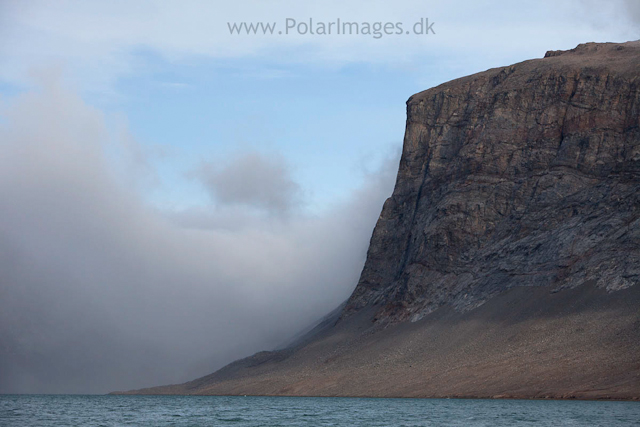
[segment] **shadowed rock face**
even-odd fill
[[[407,103],[407,124],[402,158],[393,195],[386,201],[372,237],[366,263],[357,286],[342,312],[336,311],[285,350],[261,353],[235,362],[210,375],[187,383],[134,391],[143,394],[223,394],[409,397],[531,397],[640,399],[640,247],[640,42],[620,44],[586,44],[565,52],[549,52],[544,58],[488,71],[451,82],[412,96]]]
[[[472,309],[500,292],[515,286],[552,286],[557,289],[574,287],[589,282],[612,291],[632,286],[640,280],[640,41],[623,44],[584,44],[570,51],[550,51],[544,59],[529,61],[459,79],[411,96],[407,103],[407,123],[402,157],[394,193],[386,202],[372,237],[365,268],[345,311],[347,316],[369,305],[377,305],[377,321],[416,320],[445,304],[462,311]]]

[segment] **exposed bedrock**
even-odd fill
[[[544,59],[533,60],[455,80],[412,96],[407,103],[407,123],[402,157],[394,193],[386,202],[374,231],[362,276],[346,307],[346,316],[368,305],[378,305],[377,321],[417,319],[445,304],[463,311],[476,307],[496,294],[515,286],[551,286],[561,289],[591,282],[612,292],[640,282],[640,42],[621,44],[586,44],[565,52],[549,52]]]

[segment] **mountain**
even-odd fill
[[[549,51],[545,57],[464,77],[414,95],[407,101],[407,121],[403,149],[394,193],[385,203],[371,239],[367,259],[359,281],[346,305],[284,350],[260,353],[233,363],[208,376],[184,384],[140,390],[131,393],[314,395],[329,396],[591,398],[640,399],[640,146],[640,41],[620,44],[584,44],[568,51]]]

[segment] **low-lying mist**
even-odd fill
[[[223,167],[204,162],[193,174],[219,203],[211,208],[168,213],[148,204],[135,183],[135,161],[113,161],[112,139],[102,112],[86,104],[78,95],[53,81],[14,98],[2,114],[0,125],[0,393],[98,393],[180,382],[206,374],[237,358],[275,347],[343,302],[355,286],[364,261],[371,233],[385,198],[391,194],[399,159],[393,155],[378,172],[366,175],[365,183],[346,200],[318,215],[304,214],[300,205],[300,188],[292,179],[285,161],[253,152],[241,153]]]

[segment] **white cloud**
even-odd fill
[[[0,123],[0,391],[98,392],[180,381],[208,371],[233,358],[273,345],[341,303],[356,284],[372,229],[384,199],[390,193],[397,166],[396,156],[347,200],[315,218],[297,212],[299,190],[284,163],[247,153],[226,165],[205,166],[199,175],[222,208],[163,213],[144,204],[135,183],[154,176],[146,157],[128,131],[124,119],[116,136],[108,131],[103,113],[59,85],[59,78],[48,71],[38,74],[43,86],[25,93],[9,105]],[[116,95],[113,83],[123,76],[143,76],[151,66],[140,52],[150,52],[174,63],[225,58],[258,58],[273,64],[310,63],[328,67],[360,62],[432,72],[443,67],[457,74],[541,55],[548,49],[571,48],[584,41],[620,41],[638,37],[637,2],[618,0],[604,3],[585,0],[471,1],[327,1],[155,2],[13,1],[0,2],[0,82],[32,86],[29,69],[53,62],[69,70],[80,89]],[[436,35],[384,37],[352,36],[230,36],[227,21],[270,21],[282,26],[288,16],[296,19],[412,22],[426,16],[436,22]],[[270,72],[253,63],[249,71],[266,80],[289,75],[287,67],[273,67]],[[247,205],[277,215],[253,215]],[[185,372],[184,366],[201,362],[199,371]],[[294,213],[281,222],[281,212]]]
[[[343,302],[354,287],[363,264],[369,237],[385,197],[390,194],[398,158],[391,160],[387,168],[368,177],[363,187],[321,216],[296,215],[285,221],[248,214],[234,216],[235,228],[228,225],[230,211],[183,212],[168,216],[146,205],[107,154],[111,134],[106,130],[104,114],[84,103],[82,99],[50,79],[43,87],[19,96],[4,113],[0,133],[0,392],[101,392],[182,381],[206,373],[235,358],[279,344],[290,335]],[[273,199],[236,191],[230,198],[280,208],[289,207],[290,194],[278,195],[277,185],[294,186],[281,165],[262,159],[253,164],[249,155],[223,169],[227,186],[254,167],[281,175],[265,190],[276,193]],[[129,135],[125,148],[136,144]],[[126,161],[132,168],[141,163]]]
[[[287,215],[299,204],[301,190],[298,184],[294,182],[290,174],[289,167],[281,157],[269,157],[258,152],[249,152],[241,155],[225,166],[218,166],[210,162],[203,164],[195,174],[202,182],[215,201],[220,205],[243,205],[259,209],[278,216]]]
[[[625,8],[626,6],[627,18],[631,21],[636,25],[640,24],[640,3],[636,0],[624,0]],[[640,35],[640,29],[636,27],[636,35]]]
[[[366,2],[333,0],[318,2],[244,0],[239,2],[195,1],[181,2],[127,1],[93,2],[74,1],[56,2],[35,1],[31,2],[13,1],[5,2],[0,17],[0,54],[1,80],[25,83],[22,76],[29,67],[56,60],[69,65],[86,86],[107,91],[118,76],[143,73],[148,65],[136,55],[143,50],[153,52],[172,62],[184,61],[191,57],[212,58],[256,57],[282,63],[313,62],[327,66],[357,61],[408,67],[429,63],[434,58],[455,58],[458,63],[476,63],[481,68],[487,55],[493,61],[512,61],[541,55],[548,49],[572,48],[581,41],[618,41],[638,37],[637,23],[627,17],[638,16],[637,2],[618,0],[601,4],[592,14],[591,0],[569,0],[562,2],[543,0],[478,2],[469,0],[455,2],[406,0],[395,2],[376,0]],[[230,35],[227,22],[275,22],[281,30],[287,18],[331,22],[338,19],[360,22],[403,22],[405,30],[424,16],[435,22],[436,36],[385,36],[379,39],[367,36],[251,35]]]

